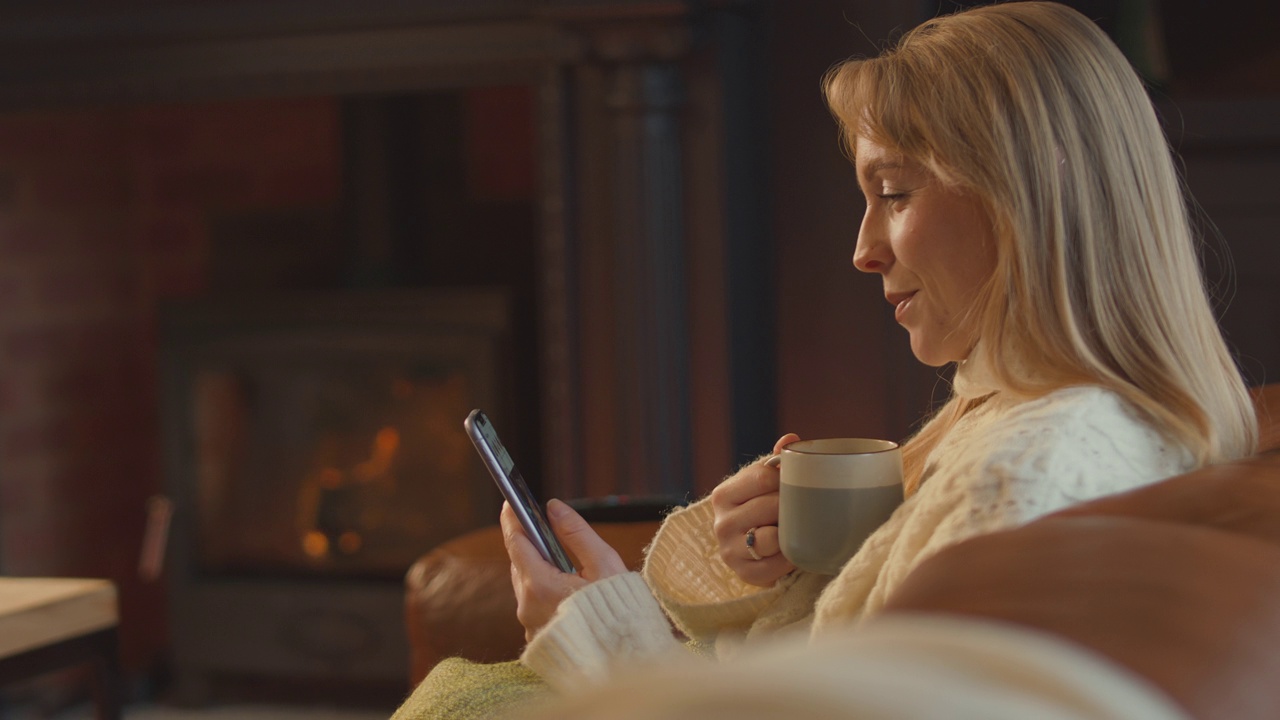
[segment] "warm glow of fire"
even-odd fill
[[[329,551],[329,540],[324,534],[318,531],[310,531],[305,534],[302,539],[302,547],[307,556],[316,559],[320,559],[328,555]]]
[[[338,539],[338,546],[341,552],[349,555],[358,552],[362,546],[363,542],[361,535],[353,531],[348,531],[341,534]]]
[[[320,471],[318,480],[321,487],[325,489],[334,490],[340,488],[343,484],[344,479],[342,471],[331,467],[325,468]]]
[[[400,433],[396,428],[388,426],[379,430],[375,437],[375,451],[376,455],[393,455],[399,447],[400,441]]]
[[[358,464],[352,471],[354,478],[362,482],[371,482],[386,474],[390,469],[400,445],[400,432],[394,427],[388,426],[380,429],[376,434],[374,439],[371,458]]]

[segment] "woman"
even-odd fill
[[[625,573],[617,558],[566,505],[551,503],[552,524],[585,566],[580,577],[563,575],[537,557],[508,509],[503,514],[521,617],[531,639],[522,661],[552,685],[566,690],[677,646],[668,619],[690,640],[723,656],[739,643],[794,627],[817,633],[872,615],[919,562],[961,539],[1019,525],[1063,507],[1253,452],[1257,431],[1251,404],[1214,321],[1201,280],[1188,215],[1168,148],[1141,82],[1112,42],[1087,17],[1051,2],[997,4],[935,19],[906,34],[896,47],[878,58],[845,62],[831,71],[823,85],[868,203],[853,258],[856,269],[878,275],[919,360],[930,365],[958,364],[952,398],[904,447],[907,500],[834,579],[797,571],[777,552],[777,470],[758,462],[741,469],[704,500],[668,517],[651,547],[642,576]]]
[[[646,719],[825,720],[832,718],[931,718],[1143,720],[1264,720],[1280,717],[1280,606],[1274,600],[1280,580],[1280,460],[1273,454],[1217,465],[1134,490],[1078,505],[1015,529],[987,534],[949,547],[918,566],[873,622],[811,642],[806,638],[761,644],[731,663],[665,662],[660,667],[626,673],[595,690],[563,698],[538,718]]]

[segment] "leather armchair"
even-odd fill
[[[510,579],[510,566],[498,525],[477,529],[439,545],[416,561],[406,575],[405,618],[411,649],[410,669],[412,685],[416,685],[442,658],[460,657],[482,663],[517,659],[525,643],[524,630],[516,618],[516,602]],[[657,498],[635,501],[571,502],[617,552],[630,569],[638,569],[643,561],[643,553],[658,528],[662,515],[677,503]]]

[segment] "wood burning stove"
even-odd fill
[[[202,303],[169,308],[163,323],[163,393],[168,490],[176,505],[170,565],[174,668],[188,690],[221,673],[329,678],[359,682],[403,680],[407,654],[401,613],[403,573],[418,555],[445,539],[495,520],[500,501],[462,432],[462,420],[473,406],[503,412],[499,356],[509,333],[507,298],[500,291],[432,291],[359,293]]]

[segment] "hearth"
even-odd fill
[[[461,420],[473,406],[503,412],[499,355],[509,332],[507,298],[497,291],[434,291],[348,293],[193,304],[170,308],[164,320],[164,403],[169,492],[176,505],[170,569],[174,668],[187,693],[222,675],[268,675],[354,681],[402,682],[407,654],[401,616],[403,573],[418,555],[445,539],[494,520],[500,501],[462,432]]]

